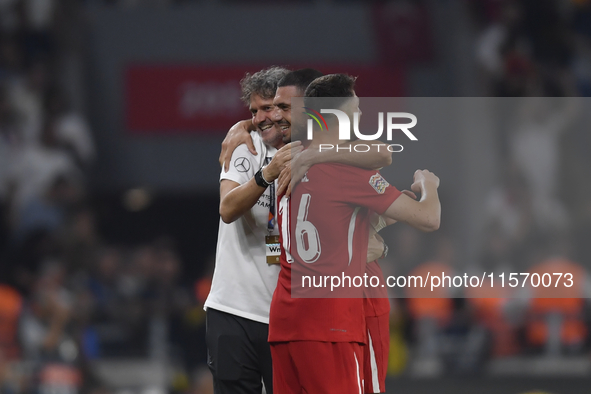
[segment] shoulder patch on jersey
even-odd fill
[[[245,157],[238,157],[234,162],[234,166],[238,172],[246,172],[251,169],[250,168],[250,161]]]
[[[378,173],[369,178],[369,184],[375,189],[377,193],[382,194],[383,194],[388,186],[390,186],[388,182]]]

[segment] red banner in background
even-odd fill
[[[239,82],[246,72],[255,72],[264,67],[204,66],[164,66],[134,65],[127,68],[125,77],[126,129],[133,134],[167,134],[192,133],[207,134],[226,131],[235,123],[250,116],[248,109],[240,100],[240,87]],[[403,72],[399,69],[363,66],[320,66],[316,68],[325,73],[343,72],[358,77],[356,91],[357,95],[363,97],[394,97],[404,95]],[[291,67],[295,69],[302,67]]]

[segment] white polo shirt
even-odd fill
[[[210,293],[205,303],[205,310],[209,307],[228,313],[256,321],[268,324],[271,299],[276,286],[280,268],[280,264],[267,264],[266,258],[265,236],[269,234],[267,228],[271,188],[269,187],[251,209],[234,222],[227,224],[220,219],[216,254],[215,269]],[[277,151],[275,148],[266,146],[258,132],[254,131],[251,134],[258,156],[252,156],[245,144],[237,147],[233,154],[228,172],[222,170],[220,181],[226,179],[242,184],[250,180],[258,170],[264,166],[267,157],[269,162]],[[276,224],[272,235],[278,235],[278,229]]]

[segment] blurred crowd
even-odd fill
[[[477,42],[476,57],[487,79],[488,95],[500,97],[577,95],[589,96],[591,84],[591,3],[586,0],[467,0],[471,10],[475,29],[480,32]],[[568,75],[572,80],[572,86],[564,86],[563,81]]]
[[[483,80],[489,96],[507,97],[507,108],[497,110],[504,123],[496,125],[496,148],[499,153],[498,180],[490,192],[486,205],[487,223],[483,255],[488,265],[503,265],[508,269],[524,269],[548,255],[560,256],[590,269],[591,252],[587,241],[591,225],[590,176],[591,161],[587,154],[591,139],[585,127],[589,117],[579,98],[591,96],[591,2],[586,0],[557,1],[553,0],[479,0],[470,2],[476,29],[479,33],[476,50],[476,57],[483,75]]]
[[[64,76],[64,65],[71,43],[63,25],[68,3],[51,0],[12,0],[0,2],[0,390],[3,394],[42,393],[109,392],[89,365],[93,360],[112,357],[143,358],[162,360],[173,354],[189,371],[204,362],[205,356],[200,342],[187,340],[187,334],[203,339],[203,312],[197,299],[200,293],[203,301],[208,291],[184,288],[178,284],[182,266],[174,240],[164,238],[142,245],[131,247],[104,242],[97,229],[96,210],[89,196],[89,183],[95,158],[95,148],[90,127],[85,117],[76,110]],[[178,384],[190,387],[190,379],[180,379]]]
[[[474,55],[481,73],[480,79],[484,96],[507,97],[494,109],[496,142],[491,148],[497,151],[497,183],[485,186],[489,193],[482,205],[484,221],[478,256],[468,262],[459,262],[456,251],[458,247],[443,228],[436,237],[426,237],[412,229],[400,227],[387,240],[394,245],[390,266],[385,266],[386,275],[417,275],[425,278],[427,272],[444,272],[449,275],[494,274],[496,286],[492,287],[486,282],[482,287],[439,292],[436,298],[421,298],[421,292],[407,292],[400,295],[414,298],[393,299],[392,338],[391,371],[435,376],[445,373],[475,373],[485,371],[491,360],[520,356],[557,360],[587,356],[590,349],[591,306],[588,300],[591,293],[591,251],[588,240],[591,235],[591,205],[589,185],[591,162],[588,151],[591,141],[585,125],[589,121],[578,97],[591,95],[591,1],[519,0],[467,0],[477,40]],[[530,280],[522,286],[526,274],[547,278],[558,272],[571,272],[576,281],[572,288],[533,287]],[[507,279],[511,273],[518,273],[519,286],[500,288],[498,279],[503,273]]]

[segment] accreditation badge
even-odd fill
[[[269,235],[265,236],[266,250],[266,260],[268,264],[280,264],[280,259],[281,249],[279,241],[279,235]]]

